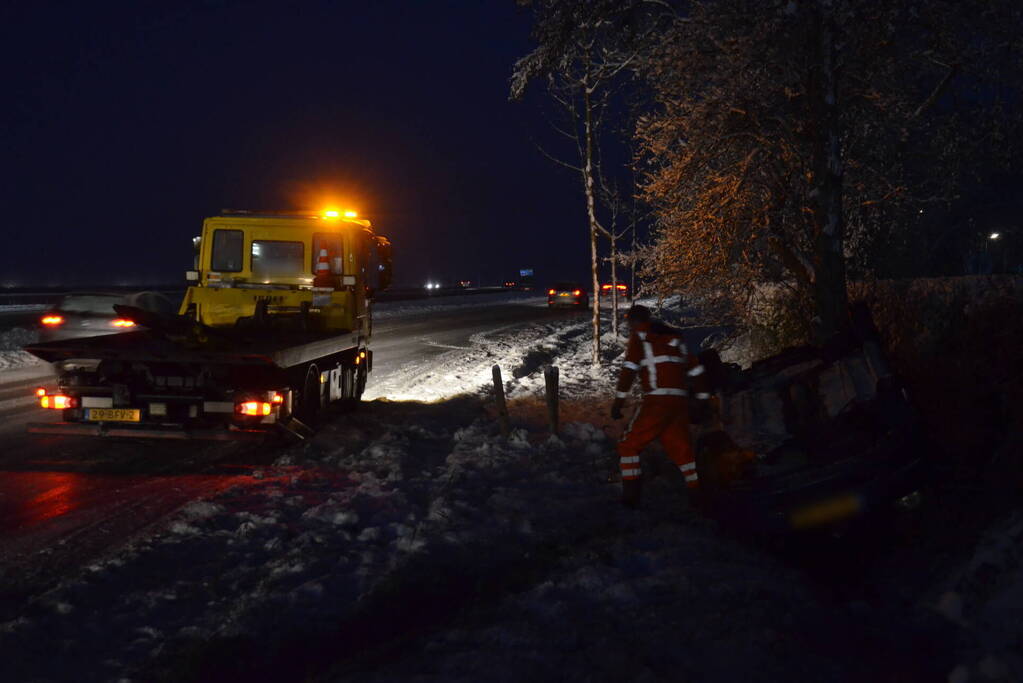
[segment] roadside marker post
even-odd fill
[[[503,437],[507,438],[510,434],[509,419],[500,367],[495,364],[492,369],[499,426]]]
[[[557,435],[559,430],[559,369],[555,366],[547,366],[544,370],[547,409],[550,428],[552,434]]]

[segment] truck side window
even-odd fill
[[[305,276],[304,257],[304,246],[302,242],[259,240],[253,240],[251,252],[251,268],[253,280],[271,283],[277,278],[296,278]]]
[[[343,262],[342,237],[340,234],[324,233],[315,233],[313,236],[313,248],[311,262],[311,272],[315,274],[320,250],[327,249],[327,256],[331,274],[336,275],[343,275]]]
[[[211,264],[212,271],[229,272],[239,272],[243,270],[243,257],[244,235],[242,230],[236,230],[218,229],[214,231]]]

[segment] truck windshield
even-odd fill
[[[271,241],[266,240],[253,240],[251,251],[252,275],[254,280],[269,283],[281,278],[292,279],[302,277],[307,277],[304,259],[304,245],[300,242]]]

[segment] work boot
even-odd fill
[[[638,507],[640,501],[641,491],[641,480],[637,479],[622,480],[622,494],[621,503],[628,508],[634,509]]]

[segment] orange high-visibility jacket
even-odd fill
[[[637,323],[633,325],[616,391],[616,398],[626,398],[637,373],[639,372],[644,396],[687,396],[689,385],[693,387],[696,399],[709,399],[703,380],[704,368],[699,362],[695,355],[689,353],[679,331],[653,321],[653,323]]]

